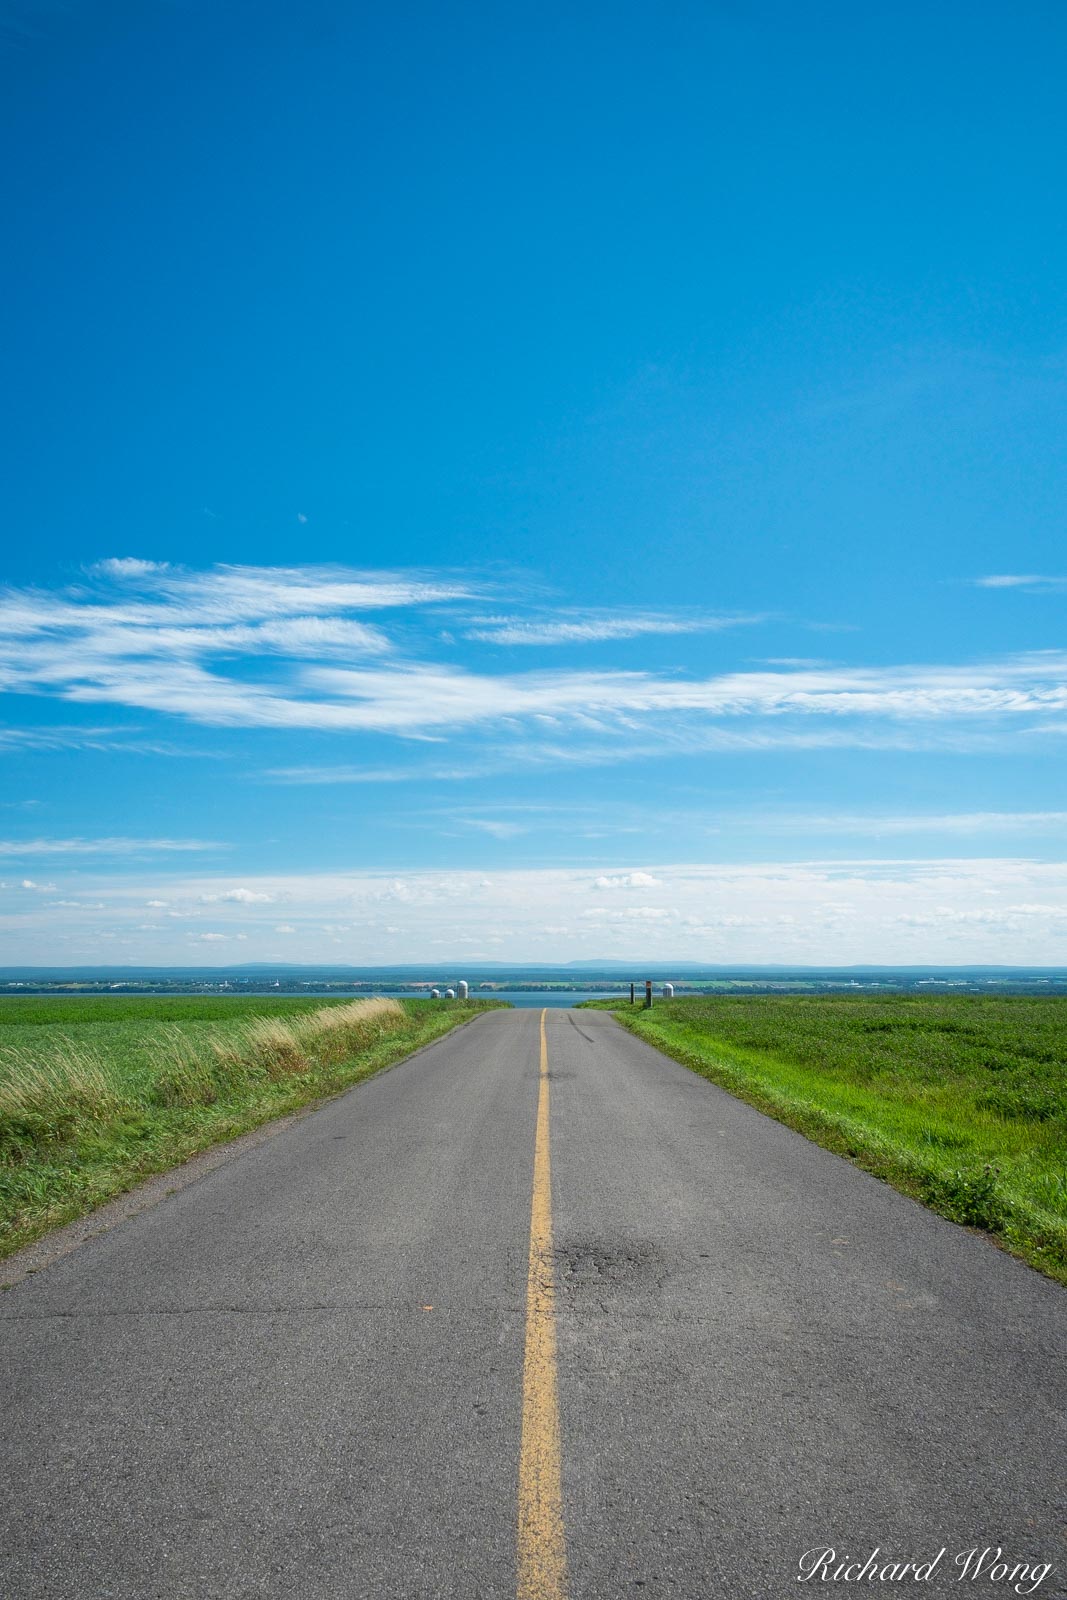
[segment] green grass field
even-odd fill
[[[933,997],[685,998],[656,1002],[651,1012],[614,1002],[590,1004],[616,1011],[622,1023],[671,1056],[747,1101],[910,1194],[952,1220],[982,1229],[1033,1265],[1067,1284],[1067,998]]]
[[[495,1004],[491,1001],[454,1002],[248,998],[5,998],[0,999],[0,1257],[188,1156],[356,1083]]]

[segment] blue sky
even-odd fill
[[[573,959],[1067,961],[1067,709],[1065,97],[1067,14],[1055,4],[415,6],[0,4],[8,252],[3,266],[5,589],[0,601],[0,962]]]

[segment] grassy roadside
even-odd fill
[[[119,999],[0,999],[0,1258],[190,1156],[356,1084],[498,1003],[371,1000],[326,1003],[316,1000],[182,998]]]
[[[615,1011],[623,1025],[672,1057],[751,1104],[959,1223],[982,1229],[1008,1250],[1067,1285],[1067,999],[936,997],[910,998],[685,998],[658,1002],[650,1012],[613,1002],[591,1004]]]

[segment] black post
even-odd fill
[[[645,994],[644,1009],[651,1009],[653,1004],[652,993],[652,979],[646,979],[645,988]]]
[[[630,988],[630,1003],[632,1006],[635,1002],[635,984],[631,981]]]

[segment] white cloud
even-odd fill
[[[213,943],[226,941],[227,935],[214,932],[206,932],[194,937],[200,942],[209,942]]]
[[[254,721],[288,720],[308,727],[359,728],[396,734],[441,727],[455,729],[529,718],[548,711],[574,725],[603,733],[622,726],[627,718],[653,718],[691,714],[700,717],[865,717],[925,721],[939,719],[1052,714],[1067,712],[1067,652],[1034,652],[985,665],[839,669],[727,674],[702,681],[660,677],[638,672],[557,672],[488,676],[443,666],[354,670],[310,668],[304,677],[308,688],[330,696],[324,701],[283,702],[271,697],[243,707],[240,715]],[[224,721],[239,711],[231,695],[216,696],[216,709],[205,713]],[[185,695],[178,685],[167,698]]]
[[[833,663],[823,658],[792,656],[758,658],[762,665],[777,667],[805,669],[809,668],[816,669],[830,667]]]
[[[769,827],[803,831],[824,831],[837,833],[882,835],[936,832],[958,834],[1006,831],[1057,831],[1067,826],[1067,811],[1037,811],[1015,812],[984,811],[954,813],[870,814],[784,815],[777,818],[755,813],[749,819],[763,830]]]
[[[599,876],[594,881],[594,888],[601,890],[628,889],[655,887],[659,886],[660,880],[645,872],[638,871],[615,876]]]
[[[61,854],[94,855],[118,855],[122,856],[172,852],[198,852],[218,850],[225,847],[215,842],[191,839],[143,839],[112,837],[96,839],[76,838],[39,838],[27,840],[0,839],[0,856],[14,857],[43,856]]]
[[[333,785],[409,782],[413,779],[434,780],[440,778],[469,776],[465,771],[445,772],[407,767],[381,768],[364,768],[349,766],[334,766],[324,767],[307,766],[269,769],[262,776],[284,784]]]
[[[170,564],[129,557],[123,558],[108,558],[97,563],[91,570],[97,573],[120,579],[130,580],[144,578],[151,574],[164,572],[170,569]]]
[[[56,892],[56,885],[52,883],[43,884],[27,878],[21,881],[21,888],[25,890],[40,892]]]
[[[492,735],[504,760],[540,764],[637,758],[655,744],[682,751],[839,747],[870,748],[975,747],[1006,732],[1067,731],[1067,652],[1041,651],[978,663],[861,667],[803,662],[699,678],[645,671],[564,670],[481,674],[451,664],[400,658],[366,614],[475,598],[475,585],[453,577],[310,567],[273,568],[222,566],[200,573],[123,556],[97,566],[86,585],[64,591],[9,590],[0,596],[0,688],[88,705],[114,704],[209,726],[384,734],[439,743],[463,736]],[[566,612],[550,617],[483,617],[479,628],[499,642],[567,644],[656,633],[677,634],[754,622],[756,617],[700,617],[657,612],[612,616]],[[277,768],[281,781],[392,781],[392,770]]]
[[[273,903],[274,895],[239,887],[222,892],[202,895],[198,898],[202,904],[217,903],[261,904]]]
[[[985,576],[972,580],[975,586],[994,589],[1011,588],[1021,588],[1037,590],[1058,590],[1067,589],[1067,577],[1060,576],[1024,575],[1005,574]]]
[[[95,584],[58,592],[10,589],[0,594],[0,687],[162,709],[148,689],[162,690],[172,668],[178,675],[175,692],[199,682],[240,691],[240,681],[204,672],[196,663],[211,656],[349,660],[389,649],[385,634],[349,613],[427,605],[474,596],[469,581],[330,567],[261,568],[222,566],[200,573],[126,557],[101,562],[91,571]]]
[[[117,620],[151,624],[162,620],[159,605],[165,602],[169,620],[190,623],[232,622],[307,615],[334,615],[341,612],[400,607],[475,597],[477,589],[470,581],[412,573],[359,570],[334,566],[256,567],[223,564],[202,572],[126,558],[100,563],[96,570],[105,576],[134,580],[130,586],[143,597],[138,601],[122,601],[110,607],[95,597],[79,597],[82,603],[96,599],[96,608]]]
[[[300,930],[300,960],[336,962],[341,937],[345,962],[378,965],[384,928],[392,928],[389,959],[410,962],[490,955],[516,961],[616,958],[634,963],[636,977],[646,960],[739,963],[853,964],[858,962],[1067,964],[1067,861],[955,857],[889,860],[875,856],[850,860],[766,861],[740,864],[645,864],[608,867],[603,876],[622,879],[638,872],[657,880],[657,887],[606,893],[598,906],[589,868],[516,869],[484,874],[464,871],[412,872],[401,878],[373,872],[267,875],[246,880],[248,889],[272,899],[242,906],[240,931],[247,934],[247,960],[270,960],[287,929]],[[144,876],[121,884],[86,874],[82,888],[108,908],[46,907],[35,896],[7,897],[0,920],[0,961],[9,964],[54,964],[60,939],[66,962],[92,962],[102,931],[135,940],[129,960],[136,961],[146,900],[162,899],[204,910],[199,897],[221,894],[231,886],[225,879],[197,876],[164,882]],[[181,962],[192,941],[223,954],[221,931],[204,940],[189,928],[185,912],[161,911],[165,932],[152,933],[152,960]],[[277,904],[284,901],[292,920],[278,924]],[[642,893],[655,904],[632,904]]]
[[[274,926],[273,932],[280,934],[289,935],[295,934],[297,930],[293,925],[283,923]]]
[[[585,612],[580,618],[528,619],[517,617],[488,618],[464,634],[465,639],[507,645],[534,646],[623,640],[641,636],[704,633],[763,622],[765,616],[708,616],[688,618],[658,614],[613,614],[598,616]]]
[[[196,756],[202,753],[189,748],[178,749],[173,743],[147,738],[136,729],[117,727],[81,727],[52,725],[46,728],[14,727],[0,727],[0,748],[48,751],[73,749],[109,752],[114,751],[143,754]],[[0,656],[5,643],[0,638]]]
[[[464,825],[503,841],[519,836],[527,832],[527,828],[520,824],[512,821],[488,818],[468,817],[462,819]]]
[[[586,909],[579,914],[586,919],[603,919],[609,921],[659,921],[670,918],[674,914],[668,908],[640,907],[601,907]]]

